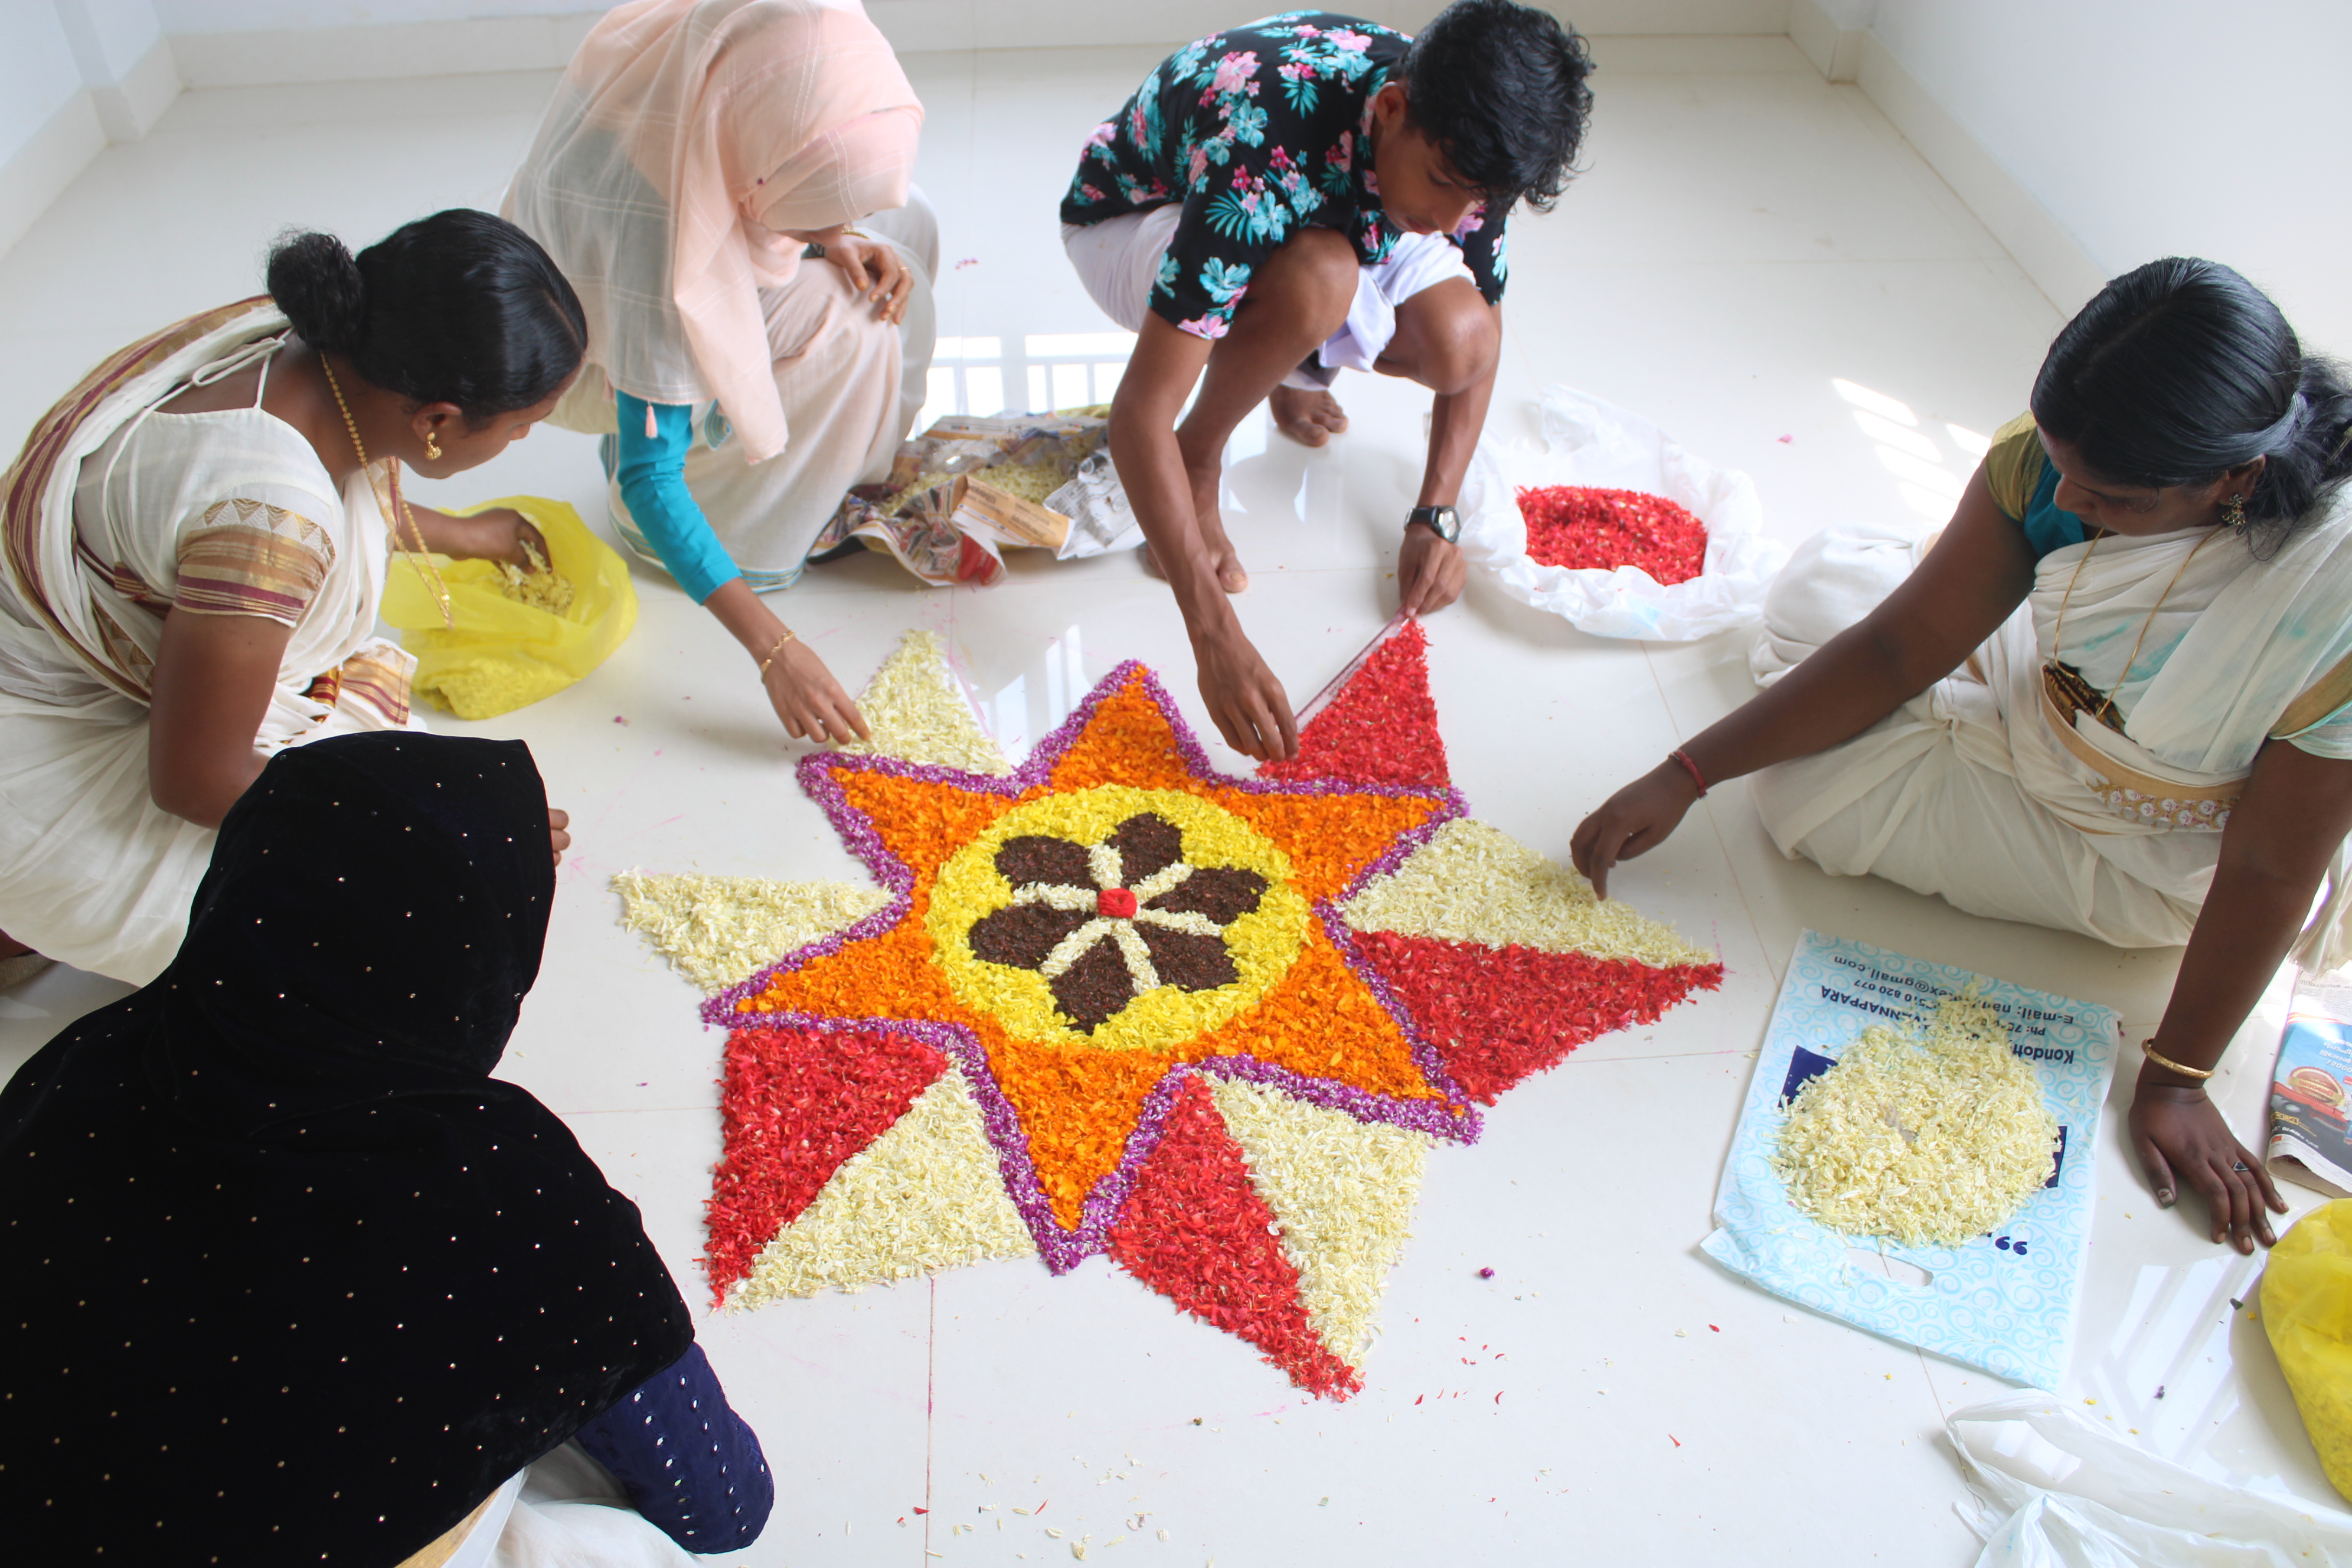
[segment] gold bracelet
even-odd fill
[[[2155,1050],[2152,1037],[2142,1045],[2144,1056],[2163,1068],[2200,1081],[2209,1079],[2214,1076],[2217,1068],[2199,1069],[2172,1060]]]
[[[780,638],[759,665],[759,676],[763,679],[769,668],[784,647],[795,639],[796,634],[787,626]]]

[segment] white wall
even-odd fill
[[[2352,356],[2352,290],[2345,283],[2352,220],[2342,194],[2352,182],[2352,139],[2345,135],[2344,79],[2352,67],[2352,3],[2326,0],[1879,0],[1869,27],[1877,44],[2036,201],[2105,277],[2168,253],[2203,255],[2235,267],[2272,294],[2312,346]],[[2055,298],[2069,310],[2082,299]]]
[[[56,9],[45,0],[18,0],[0,5],[0,160],[27,144],[82,89],[81,72]]]
[[[592,0],[152,0],[152,7],[167,35],[191,35],[246,31],[307,30],[530,16],[566,15],[598,9]]]
[[[598,8],[581,0],[152,0],[165,32],[173,36],[245,31],[308,30],[498,17],[562,16]],[[867,0],[869,11],[887,27],[891,12],[954,14],[961,33],[990,27],[991,13],[1057,13],[1064,26],[1076,26],[1087,34],[1118,33],[1133,41],[1158,42],[1208,30],[1195,26],[1189,13],[1200,7],[1163,0],[1052,0],[1045,4],[1024,4],[1022,0]],[[1779,35],[1786,26],[1787,0],[1533,0],[1556,11],[1587,32],[1608,35],[1719,33]],[[1434,14],[1444,0],[1416,0],[1399,8],[1394,0],[1332,0],[1328,7],[1409,26]],[[1244,2],[1207,7],[1223,24],[1255,14]],[[1876,0],[1826,0],[1832,10],[1867,7]],[[1865,17],[1840,21],[1844,27],[1867,26]],[[1170,12],[1187,13],[1180,23]]]
[[[110,141],[131,141],[142,135],[179,90],[179,79],[151,0],[0,0],[0,252],[4,252]]]
[[[150,0],[64,0],[54,6],[88,85],[117,83],[131,72],[165,32]]]

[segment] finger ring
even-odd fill
[[[2237,1162],[2232,1164],[2232,1170],[2241,1173],[2247,1173],[2251,1168],[2242,1162]]]

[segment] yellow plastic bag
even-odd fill
[[[456,625],[446,626],[432,590],[404,559],[394,558],[380,614],[384,621],[403,631],[403,646],[419,660],[412,689],[467,720],[503,714],[561,691],[593,670],[627,638],[636,616],[636,600],[626,565],[619,554],[593,535],[569,504],[524,495],[487,501],[454,516],[510,506],[539,529],[548,542],[551,566],[573,584],[572,603],[562,616],[511,599],[504,590],[497,563],[433,557],[449,590]]]
[[[2309,1212],[2287,1232],[2272,1250],[2261,1293],[2262,1321],[2329,1480],[2341,1494],[2352,1499],[2352,1200],[2337,1200]]]

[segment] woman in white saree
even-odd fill
[[[1831,531],[1802,547],[1772,590],[1750,668],[1768,689],[1607,801],[1573,835],[1575,863],[1604,889],[1610,868],[1662,842],[1707,785],[1742,775],[1776,844],[1837,874],[1883,876],[1978,914],[2081,931],[2122,947],[2187,943],[2174,993],[2141,1068],[2129,1124],[2160,1204],[2186,1182],[2210,1201],[2213,1233],[2246,1253],[2273,1238],[2264,1210],[2284,1211],[2262,1162],[2235,1140],[2202,1084],[2284,956],[2317,971],[2352,958],[2345,842],[2352,810],[2352,391],[2336,367],[2306,354],[2272,302],[2227,267],[2173,258],[2116,279],[2061,332],[2035,382],[2030,414],[2002,428],[1945,531],[1924,541],[1886,531]]]
[[[509,510],[456,519],[399,500],[399,464],[441,478],[484,463],[543,416],[577,374],[586,340],[582,309],[551,261],[526,234],[489,214],[457,210],[410,224],[355,258],[330,236],[305,234],[281,243],[269,258],[269,294],[186,320],[109,358],[37,423],[0,490],[0,963],[36,952],[137,984],[152,980],[177,950],[219,820],[277,750],[331,734],[409,726],[409,656],[373,635],[391,548],[520,561],[535,531]]]

